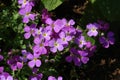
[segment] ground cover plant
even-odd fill
[[[104,0],[50,0],[4,0],[0,2],[0,59],[0,80],[120,80],[120,76],[119,53],[120,52],[119,48],[119,36],[120,32],[119,23],[120,14],[119,3],[120,1],[117,1],[111,0],[112,1]]]

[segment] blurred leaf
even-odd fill
[[[56,8],[60,5],[62,4],[63,0],[41,0],[44,5],[47,10],[48,8],[48,11],[54,10]]]
[[[89,1],[93,4],[96,0],[91,0]]]

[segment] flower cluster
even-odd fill
[[[25,67],[29,68],[32,72],[31,73],[27,78],[29,79],[27,80],[42,80],[44,76],[44,70],[43,72],[39,70],[42,66],[44,63],[46,59],[45,58],[51,55],[56,55],[60,54],[61,56],[65,54],[66,54],[63,59],[69,63],[79,67],[83,64],[87,64],[90,59],[90,57],[94,55],[93,53],[96,51],[97,47],[97,46],[95,42],[93,43],[90,39],[96,40],[97,43],[98,40],[100,44],[105,48],[107,48],[115,43],[114,34],[112,31],[109,31],[109,24],[105,22],[101,21],[100,21],[93,23],[88,23],[90,24],[86,25],[86,29],[84,30],[77,28],[75,28],[75,21],[72,19],[68,20],[65,18],[53,20],[50,15],[47,10],[48,9],[44,9],[42,12],[41,17],[41,24],[31,22],[33,21],[39,16],[32,12],[32,10],[35,5],[34,0],[18,0],[18,5],[19,3],[20,7],[19,13],[23,18],[22,22],[25,23],[24,30],[24,38],[33,42],[28,43],[32,46],[30,48],[29,45],[26,49],[22,50],[21,49],[21,54],[14,54],[11,52],[9,52],[7,60],[7,63],[10,67],[13,72],[22,70]],[[13,75],[11,76],[9,73],[5,72],[4,71],[4,67],[1,66],[0,69],[0,80],[13,80],[13,78],[17,78]],[[50,75],[46,75],[48,76],[47,79],[50,80],[63,80],[63,78],[62,76],[58,76],[58,78],[55,77]],[[1,54],[0,56],[0,61],[6,60]],[[45,56],[44,58],[42,57]]]
[[[13,78],[9,73],[5,72],[4,71],[4,67],[0,67],[0,80],[13,80]]]
[[[33,0],[18,0],[18,3],[20,6],[19,14],[22,16],[23,16],[23,23],[27,23],[31,20],[35,20],[36,13],[35,15],[35,13],[31,13],[32,8],[34,5],[34,4]]]
[[[87,35],[91,37],[91,36],[94,36],[94,37],[98,35],[99,36],[99,42],[100,42],[100,44],[102,44],[102,45],[104,48],[108,48],[109,47],[109,45],[113,45],[115,43],[114,33],[112,31],[109,31],[109,24],[99,20],[97,23],[92,23],[92,24],[91,23],[87,25],[87,29],[88,29]],[[99,34],[99,35],[98,34]]]

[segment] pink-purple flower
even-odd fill
[[[60,39],[54,40],[56,39],[52,39],[51,41],[50,39],[48,46],[49,44],[50,50],[50,51],[54,53],[58,51],[56,50],[61,51],[64,49],[64,48],[62,44]]]
[[[86,51],[77,50],[73,48],[71,48],[70,51],[71,54],[70,55],[66,57],[66,61],[68,62],[72,62],[73,61],[76,66],[80,66],[82,63],[86,64],[89,60],[88,56],[87,58],[88,54]]]
[[[23,22],[26,23],[27,23],[31,20],[35,20],[35,18],[36,14],[32,13],[31,14],[32,7],[30,6],[26,6],[25,8],[21,8],[19,12],[19,14],[23,16]]]
[[[58,76],[58,78],[53,77],[55,76],[50,76],[49,75],[48,80],[62,80],[64,79],[60,76]]]
[[[68,41],[72,40],[71,39],[71,37],[66,35],[64,32],[60,32],[62,33],[59,33],[59,36],[61,40],[61,44],[63,44],[68,45]]]
[[[27,57],[30,61],[29,60],[28,65],[31,69],[32,68],[36,66],[36,67],[40,67],[41,65],[41,60],[37,58],[41,57],[37,54],[31,54],[31,53],[27,55]]]
[[[22,69],[23,65],[23,63],[21,61],[20,56],[16,55],[15,56],[11,56],[8,60],[7,62],[11,69],[15,71],[15,70]]]
[[[39,55],[43,54],[47,54],[47,50],[45,46],[46,46],[47,42],[44,42],[39,39],[41,38],[36,38],[35,45],[33,48],[34,53],[38,53]]]
[[[98,24],[94,23],[95,24],[88,24],[87,27],[88,31],[87,34],[89,37],[94,36],[94,37],[98,35],[98,33],[97,29],[99,28]]]
[[[24,30],[26,33],[24,35],[25,39],[29,39],[31,35],[34,36],[35,36],[35,29],[36,25],[34,24],[33,24],[29,26],[25,26]]]
[[[104,48],[108,48],[109,46],[114,44],[115,42],[114,33],[110,31],[109,33],[108,31],[107,37],[101,36],[99,39],[100,43],[102,44]]]
[[[75,39],[75,41],[79,46],[79,48],[83,48],[84,45],[86,45],[86,41],[84,36],[79,36],[79,37]]]

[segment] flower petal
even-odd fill
[[[41,65],[41,61],[40,60],[36,60],[35,64],[36,62],[36,67],[40,67]]]
[[[24,34],[25,39],[29,39],[31,35],[29,32]]]
[[[32,68],[35,66],[35,61],[33,60],[31,61],[29,61],[28,64],[29,67]]]

